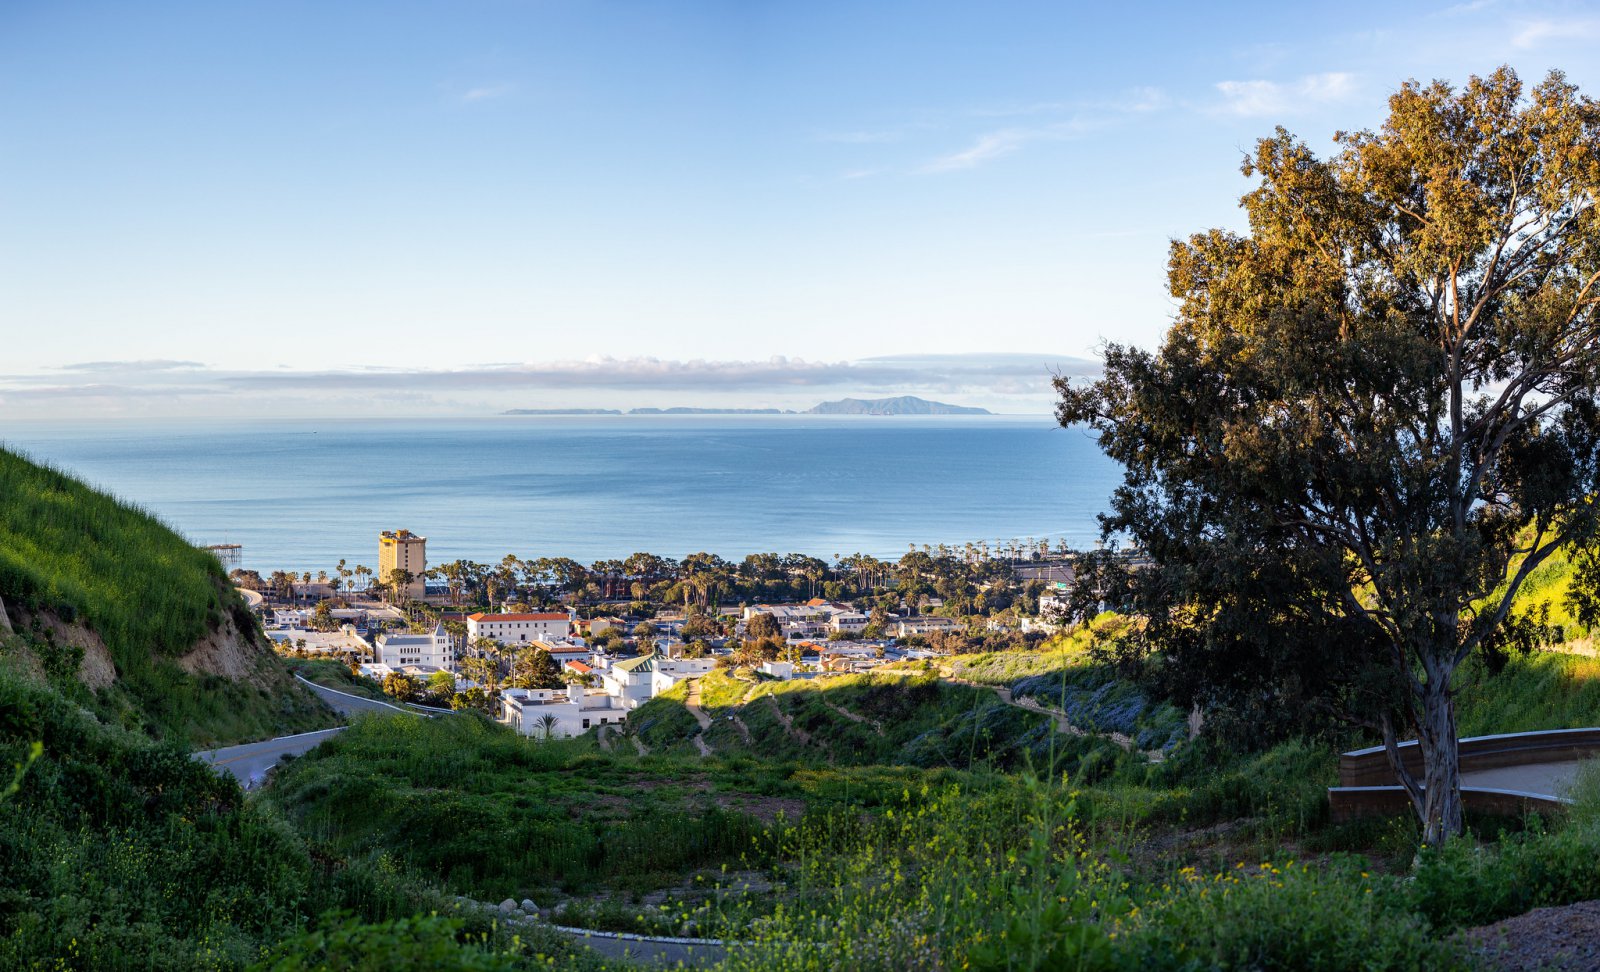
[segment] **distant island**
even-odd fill
[[[513,409],[503,412],[504,415],[539,415],[543,416],[558,415],[619,415],[623,414],[620,410],[612,409],[584,408],[534,408],[530,409]]]
[[[905,415],[987,415],[992,414],[985,408],[961,406],[925,400],[914,396],[902,396],[890,398],[866,400],[849,398],[819,404],[808,410],[807,414],[888,416]]]
[[[992,415],[984,408],[961,406],[925,400],[914,396],[901,396],[872,400],[849,398],[821,403],[801,413],[775,408],[761,408],[641,407],[628,410],[589,408],[523,408],[506,410],[502,415],[543,416],[594,415],[767,415],[794,414],[888,416],[909,415]]]
[[[794,414],[794,413],[774,408],[707,408],[685,407],[654,408],[647,407],[630,409],[628,415],[681,415],[762,414]]]

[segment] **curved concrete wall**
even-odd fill
[[[1600,755],[1600,728],[1581,728],[1471,737],[1460,740],[1460,764],[1462,772],[1535,763],[1572,761]],[[1379,746],[1341,754],[1339,776],[1341,787],[1395,785],[1397,781],[1383,746]],[[1420,776],[1422,769],[1421,751],[1416,741],[1407,741],[1398,745],[1401,758],[1408,770]]]
[[[1460,740],[1460,768],[1463,773],[1512,766],[1583,760],[1600,754],[1600,727],[1470,737]],[[1410,812],[1411,804],[1392,767],[1384,747],[1378,746],[1341,754],[1339,770],[1340,786],[1329,789],[1330,812],[1336,823],[1365,816]],[[1515,816],[1533,812],[1560,812],[1570,801],[1558,795],[1482,787],[1462,786],[1463,806],[1481,812]],[[1402,763],[1419,778],[1423,770],[1420,747],[1414,740],[1397,746]]]

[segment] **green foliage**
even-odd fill
[[[251,966],[252,972],[314,972],[318,970],[337,969],[352,972],[513,972],[523,967],[515,951],[502,952],[481,941],[461,941],[462,922],[457,919],[420,915],[369,924],[351,916],[282,941],[265,959]]]
[[[58,615],[67,622],[80,618],[102,637],[120,666],[142,656],[178,657],[221,624],[225,613],[239,608],[218,560],[190,544],[151,515],[131,505],[95,491],[63,473],[30,462],[14,452],[0,449],[0,526],[0,597]]]
[[[1591,822],[1569,826],[1552,833],[1539,826],[1516,835],[1502,835],[1496,846],[1480,846],[1465,838],[1424,851],[1411,890],[1412,906],[1440,927],[1466,927],[1482,925],[1537,908],[1600,899],[1600,827]]]
[[[338,955],[333,968],[360,960],[352,949],[373,947],[379,955],[432,941],[440,926],[427,920],[393,923],[398,918],[439,908],[443,902],[428,887],[381,859],[349,859],[308,842],[268,808],[246,801],[237,784],[173,746],[101,723],[58,693],[0,671],[0,759],[11,761],[43,740],[43,748],[0,813],[0,969],[223,970],[244,968],[286,937],[297,942],[276,955],[283,961]],[[599,964],[553,940],[541,940],[536,951],[475,913],[459,915],[462,962],[515,951],[519,968],[545,967],[545,956],[556,956],[576,969]],[[318,926],[309,937],[301,934],[330,908],[347,912],[374,928]]]
[[[1457,693],[1459,733],[1463,737],[1508,732],[1518,732],[1600,725],[1600,659],[1557,652],[1539,652],[1510,658],[1499,672],[1491,672],[1482,662],[1463,666]]]
[[[1530,643],[1535,625],[1503,630],[1509,606],[1529,573],[1563,550],[1600,550],[1600,344],[1593,339],[1600,308],[1591,289],[1600,230],[1591,205],[1600,187],[1600,106],[1555,72],[1531,89],[1505,66],[1462,87],[1406,82],[1391,97],[1383,125],[1337,136],[1338,152],[1326,160],[1282,128],[1258,142],[1243,171],[1259,181],[1242,199],[1248,231],[1209,230],[1172,244],[1168,277],[1178,314],[1159,351],[1108,347],[1103,378],[1086,383],[1058,377],[1061,424],[1086,423],[1126,474],[1102,530],[1137,542],[1150,561],[1139,570],[1079,571],[1079,580],[1146,615],[1143,647],[1167,661],[1176,699],[1234,709],[1236,726],[1263,726],[1280,738],[1320,706],[1417,730],[1424,769],[1417,806],[1434,843],[1462,829],[1451,682],[1462,658],[1512,642]]]
[[[167,738],[205,744],[231,742],[326,726],[332,721],[327,710],[286,678],[271,651],[257,641],[259,661],[253,684],[187,674],[175,661],[229,621],[245,640],[258,638],[255,621],[231,587],[216,557],[191,545],[150,514],[90,488],[63,473],[30,462],[12,451],[0,450],[0,598],[30,617],[11,646],[27,647],[57,686],[106,720]],[[57,635],[48,619],[87,625],[104,643],[116,667],[116,682],[94,694],[73,680],[82,653]]]
[[[410,864],[458,891],[496,899],[532,893],[548,886],[588,887],[616,876],[639,883],[760,853],[765,827],[745,815],[726,811],[689,785],[619,768],[587,739],[534,741],[475,715],[435,720],[372,716],[357,721],[349,730],[283,769],[269,796],[306,833],[346,854],[359,855],[383,849],[402,850]]]
[[[1203,875],[1190,868],[1181,869],[1138,913],[1119,920],[1125,950],[1118,963],[1121,968],[1164,969],[1282,969],[1339,971],[1351,969],[1420,970],[1468,969],[1473,966],[1460,947],[1434,937],[1427,920],[1410,910],[1396,880],[1367,873],[1359,861],[1337,859],[1323,868],[1298,863],[1242,865],[1232,871]]]

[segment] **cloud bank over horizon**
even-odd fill
[[[691,406],[805,409],[827,397],[916,395],[1003,412],[1047,413],[1053,405],[1052,378],[1098,374],[1098,362],[1072,356],[1025,353],[882,355],[858,360],[818,361],[780,355],[759,361],[596,356],[580,360],[487,363],[452,369],[390,368],[225,370],[188,360],[83,361],[31,374],[0,375],[0,419],[83,419],[125,417],[360,416],[484,415],[512,408],[614,408]]]

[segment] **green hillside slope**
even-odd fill
[[[146,512],[15,453],[0,448],[0,595],[16,633],[0,639],[0,654],[10,666],[45,675],[62,693],[107,719],[158,737],[204,745],[258,738],[331,724],[329,712],[287,676],[214,557],[194,546]]]

